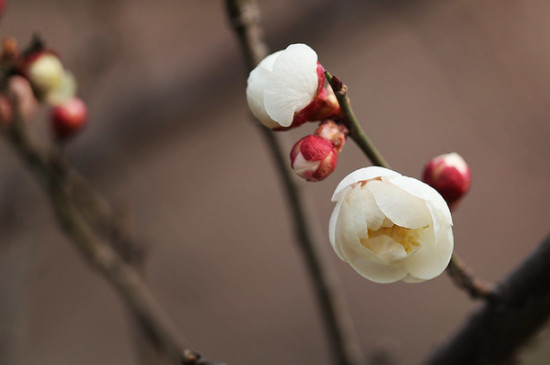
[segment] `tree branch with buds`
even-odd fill
[[[272,131],[260,125],[261,132],[270,150],[283,184],[292,216],[296,238],[314,287],[317,300],[328,336],[334,363],[341,365],[357,365],[363,363],[363,357],[353,327],[350,314],[345,304],[343,296],[339,291],[335,272],[322,260],[312,239],[305,209],[279,143],[276,137]],[[230,21],[239,40],[248,69],[252,70],[267,54],[267,47],[263,39],[263,31],[261,27],[260,12],[256,2],[252,0],[227,0],[226,4]]]
[[[70,237],[85,260],[108,280],[122,298],[152,345],[162,354],[175,364],[198,365],[213,365],[218,363],[203,358],[196,352],[183,347],[183,337],[166,314],[144,282],[140,270],[142,259],[142,248],[121,227],[108,203],[90,187],[86,180],[68,166],[63,158],[61,144],[74,130],[63,130],[61,134],[57,133],[57,146],[46,151],[41,151],[32,143],[26,130],[18,96],[7,93],[9,109],[0,115],[1,132],[11,144],[15,150],[38,179],[48,196],[61,228]],[[55,99],[66,90],[49,89],[48,78],[39,78],[42,66],[49,71],[56,68],[62,73],[62,77],[70,77],[51,55],[39,62],[47,62],[45,66],[39,64],[34,72],[43,87],[40,91]],[[19,73],[16,46],[8,48],[14,52],[4,53],[2,58],[3,64],[2,85],[7,88],[9,76]],[[42,43],[35,40],[29,49],[36,51],[36,47],[43,47]]]

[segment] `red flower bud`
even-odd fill
[[[425,166],[423,174],[423,181],[438,191],[450,206],[459,200],[462,196],[466,194],[469,189],[471,181],[471,172],[469,167],[461,156],[456,153],[450,153],[435,157]]]
[[[4,14],[6,9],[6,5],[4,0],[0,0],[0,16],[1,18]]]
[[[52,108],[51,120],[54,133],[58,140],[65,140],[71,137],[81,130],[86,124],[88,116],[87,106],[81,99],[74,97],[67,101]]]
[[[324,179],[334,171],[337,163],[337,154],[331,142],[325,139],[315,135],[308,135],[297,142],[292,149],[290,154],[291,162],[291,166],[297,175],[309,181],[320,181]]]
[[[347,128],[343,125],[339,125],[334,122],[329,120],[323,123],[318,127],[314,133],[316,135],[331,142],[337,153],[340,153],[345,143],[348,132]]]

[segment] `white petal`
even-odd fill
[[[281,125],[286,127],[291,125],[295,114],[307,106],[314,98],[318,86],[317,63],[317,54],[309,46],[302,44],[292,44],[273,62],[273,69],[269,79],[269,87],[265,89],[264,96],[264,104],[267,114]]]
[[[424,279],[420,279],[413,276],[409,274],[408,276],[401,280],[407,283],[418,283],[426,281]]]
[[[338,256],[341,260],[346,261],[337,244],[336,239],[336,233],[339,215],[340,210],[343,202],[343,200],[337,203],[332,213],[329,223],[329,239],[332,246]]]
[[[284,51],[282,50],[273,53],[264,58],[258,65],[256,68],[261,70],[265,70],[271,72],[273,69],[273,65],[275,61]]]
[[[441,229],[434,243],[426,245],[422,245],[418,250],[411,254],[404,264],[407,271],[415,277],[426,280],[434,278],[443,272],[448,265],[453,251],[453,238],[451,225],[447,225]]]
[[[60,84],[56,87],[46,94],[46,99],[50,104],[55,105],[61,104],[75,96],[77,87],[75,79],[72,73],[65,71],[63,74]]]
[[[366,243],[367,248],[369,249],[384,261],[389,264],[394,263],[403,259],[407,257],[407,253],[404,247],[400,244],[396,242],[390,237],[385,235],[382,235],[377,237],[368,239]]]
[[[424,227],[432,223],[431,215],[425,201],[385,181],[374,180],[367,183],[367,187],[373,194],[375,200],[382,213],[399,226],[414,229]]]
[[[447,204],[441,195],[434,189],[430,186],[416,179],[404,176],[399,176],[397,177],[393,177],[388,179],[389,182],[397,186],[411,194],[422,199],[426,200],[432,204],[434,208],[442,212],[444,216],[452,226],[452,217]]]
[[[279,51],[265,58],[255,69],[251,71],[247,81],[247,89],[246,91],[248,104],[254,116],[260,120],[266,127],[271,128],[279,127],[280,125],[271,119],[265,110],[264,101],[264,91],[268,84],[268,80],[272,67],[273,63],[282,51]]]
[[[395,265],[388,265],[369,260],[359,255],[349,255],[347,258],[351,266],[362,276],[372,281],[379,283],[392,283],[401,280],[407,276],[407,272],[403,266],[399,264]]]
[[[322,161],[321,160],[315,161],[309,161],[304,158],[301,152],[296,155],[296,156],[291,166],[295,173],[299,176],[304,177],[309,172],[314,173],[318,168]]]
[[[368,201],[365,201],[363,192],[361,191],[360,187],[356,187],[350,190],[343,200],[346,202],[346,206],[350,211],[346,216],[353,221],[356,233],[358,237],[363,238],[368,238],[366,211],[369,209],[368,205]]]
[[[401,176],[400,174],[392,170],[376,166],[371,166],[369,167],[361,168],[349,174],[338,184],[332,197],[331,201],[336,201],[340,199],[342,191],[351,185],[360,181],[364,181],[378,177],[382,177]]]
[[[346,195],[346,199],[354,202],[354,204],[359,204],[362,208],[361,218],[366,222],[366,227],[364,227],[364,234],[359,237],[368,238],[368,228],[374,231],[378,230],[386,218],[382,212],[378,207],[370,190],[363,186],[356,186]]]
[[[347,199],[344,199],[340,211],[340,218],[339,223],[340,233],[340,237],[343,246],[352,246],[357,247],[361,246],[359,232],[364,233],[365,237],[367,233],[362,230],[366,230],[366,223],[364,217],[364,215],[358,219],[357,215],[354,209],[351,208],[349,203]],[[337,238],[339,237],[337,234]]]

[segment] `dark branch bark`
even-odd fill
[[[518,350],[536,334],[547,322],[550,316],[550,235],[529,258],[506,279],[498,289],[495,297],[474,314],[447,344],[438,349],[426,363],[428,365],[486,365],[509,364],[513,362]]]
[[[109,281],[121,296],[136,319],[149,340],[159,352],[165,355],[172,360],[174,364],[187,365],[221,365],[218,363],[204,359],[198,353],[184,348],[182,336],[159,304],[152,293],[143,281],[139,271],[123,259],[118,251],[98,237],[90,224],[78,209],[77,204],[73,199],[74,189],[74,177],[59,154],[54,152],[48,153],[41,152],[35,148],[28,138],[16,101],[14,100],[15,117],[11,125],[4,126],[3,132],[27,165],[36,176],[48,195],[61,227],[72,240],[79,251],[89,264]],[[101,222],[97,224],[109,227],[110,223]]]

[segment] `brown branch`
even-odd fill
[[[71,183],[74,177],[58,153],[43,153],[37,150],[29,140],[15,99],[14,104],[15,115],[11,125],[5,126],[3,131],[17,152],[36,176],[48,194],[57,218],[63,230],[71,238],[82,255],[94,269],[101,273],[114,287],[121,296],[128,306],[131,312],[138,320],[143,330],[147,335],[149,340],[158,351],[168,356],[176,364],[195,365],[202,364],[209,365],[220,364],[202,358],[198,353],[182,347],[183,340],[178,330],[168,318],[164,311],[143,281],[139,271],[122,259],[115,249],[98,238],[89,224],[78,209],[73,199]]]
[[[121,215],[117,212],[107,200],[91,187],[87,180],[76,171],[65,164],[63,164],[64,173],[68,178],[67,184],[68,192],[72,201],[83,217],[93,229],[105,239],[110,242],[115,250],[125,262],[132,265],[141,270],[143,270],[147,245],[142,242],[139,242],[133,237],[124,228]]]
[[[349,135],[372,163],[377,166],[389,168],[389,164],[385,160],[381,154],[367,136],[359,124],[355,115],[352,110],[349,98],[347,94],[348,89],[341,79],[333,75],[329,72],[325,70],[325,75],[327,80],[334,92],[344,116],[344,122],[349,131]]]
[[[490,300],[495,299],[496,293],[492,284],[484,281],[474,276],[471,269],[458,257],[454,252],[452,256],[446,271],[451,278],[455,285],[467,292],[472,299],[476,299],[481,298]]]
[[[513,362],[519,349],[547,324],[550,314],[550,235],[542,243],[498,288],[496,300],[488,302],[470,318],[448,343],[435,352],[427,361],[426,365],[486,365],[509,364]]]
[[[328,336],[335,365],[352,365],[364,363],[361,351],[353,327],[351,316],[345,304],[343,295],[339,291],[336,274],[321,258],[312,240],[303,203],[288,167],[279,142],[273,132],[257,123],[274,159],[282,181],[290,207],[296,238],[304,260],[312,281]],[[255,1],[249,0],[226,0],[229,17],[240,42],[248,69],[252,70],[267,54],[267,47],[263,39],[259,10]]]

